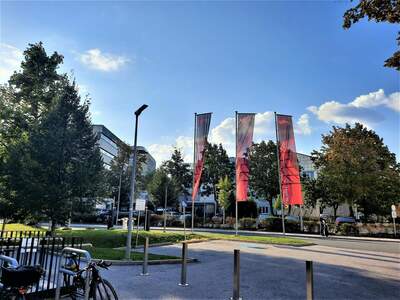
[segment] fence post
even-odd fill
[[[313,282],[313,262],[311,261],[306,261],[306,289],[307,295],[306,299],[308,300],[312,300],[314,299]]]
[[[181,276],[181,280],[179,284],[179,286],[184,286],[182,287],[188,286],[187,279],[187,253],[188,249],[187,242],[183,242],[182,245],[182,261]]]
[[[241,299],[240,294],[240,251],[239,249],[235,249],[234,252],[234,263],[233,282],[233,295],[232,300],[237,300]]]
[[[149,275],[148,270],[148,256],[149,238],[147,237],[145,238],[144,249],[144,253],[142,269],[142,273],[140,275],[144,276],[148,276]]]

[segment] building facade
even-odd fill
[[[105,168],[110,168],[111,163],[112,159],[118,155],[119,146],[123,143],[119,138],[103,125],[92,125],[93,131],[98,137],[98,144]]]
[[[301,172],[309,177],[309,178],[316,179],[318,174],[317,170],[315,167],[313,162],[312,161],[311,156],[305,154],[299,153],[297,153],[297,157],[298,159],[299,165],[301,168]]]
[[[117,156],[119,149],[120,145],[128,146],[128,145],[119,138],[107,128],[103,125],[93,125],[93,132],[97,135],[98,139],[98,144],[105,168],[110,168],[112,159]],[[156,167],[156,161],[144,146],[138,146],[138,153],[143,155],[147,158],[143,167],[143,174],[145,175],[155,171]],[[132,164],[132,158],[129,163]]]

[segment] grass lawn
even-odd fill
[[[91,243],[93,247],[106,248],[111,248],[124,247],[126,244],[126,230],[122,230],[116,229],[112,230],[98,229],[91,229],[89,230],[58,230],[57,235],[68,237],[82,237],[84,243]],[[150,244],[167,243],[175,243],[184,241],[184,236],[182,232],[166,232],[153,230],[148,232],[139,230],[138,245],[143,245],[144,243],[145,237],[148,237]],[[205,239],[208,237],[198,234],[187,234],[187,239]],[[135,243],[136,237],[136,231],[133,231],[132,244]]]
[[[37,227],[35,227],[23,224],[17,223],[11,223],[5,225],[5,230],[8,231],[45,231],[44,229]],[[0,228],[1,230],[2,225],[1,223]]]
[[[125,251],[123,250],[118,250],[110,248],[92,247],[84,247],[84,249],[89,251],[92,257],[93,258],[97,259],[114,260],[120,260],[124,259],[125,255]],[[179,257],[163,255],[158,255],[149,253],[148,260],[152,260],[175,259]],[[142,261],[143,259],[143,252],[132,252],[131,255],[131,259],[135,261]]]
[[[230,240],[247,242],[251,242],[267,244],[289,245],[294,246],[302,246],[311,245],[314,243],[307,242],[303,240],[295,238],[287,237],[280,237],[258,236],[251,236],[239,235],[237,236],[229,234],[211,233],[201,233],[200,235],[204,236],[204,237],[213,239]]]

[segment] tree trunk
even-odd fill
[[[338,204],[334,204],[333,206],[334,212],[334,220],[336,220],[337,214],[337,210],[339,205]]]
[[[214,183],[213,187],[214,197],[215,204],[214,217],[217,213],[218,206],[217,195],[215,185]]]
[[[349,205],[350,217],[354,217],[354,213],[352,205]]]
[[[223,207],[223,223],[225,226],[225,210]]]
[[[270,211],[271,215],[276,215],[274,213],[273,204],[273,200],[272,199],[270,200],[266,200],[269,202],[270,206]]]

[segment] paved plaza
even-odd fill
[[[180,278],[180,265],[149,265],[150,276],[140,276],[141,266],[112,266],[111,270],[103,272],[103,276],[111,281],[115,287],[121,299],[228,299],[232,296],[233,266],[233,249],[241,249],[241,296],[245,299],[305,299],[305,260],[314,260],[314,279],[315,299],[398,299],[400,288],[400,253],[375,252],[371,251],[335,248],[320,245],[301,247],[284,246],[225,241],[220,240],[189,244],[189,257],[197,258],[200,262],[188,264],[188,287],[182,287],[178,286]],[[181,244],[168,246],[150,248],[151,253],[175,255],[180,256],[181,250]]]

